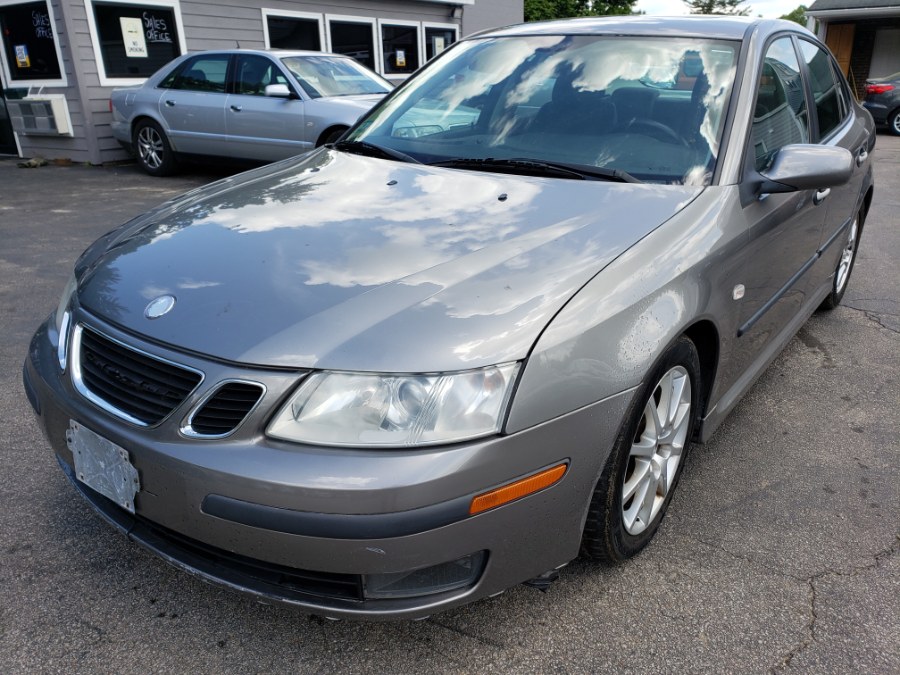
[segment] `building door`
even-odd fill
[[[6,102],[6,89],[2,74],[0,74],[0,154],[18,154],[10,118]]]
[[[855,24],[850,23],[846,24],[829,24],[827,28],[826,44],[835,57],[841,70],[845,76],[848,76],[851,55],[852,51],[855,32]]]

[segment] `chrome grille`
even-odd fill
[[[73,375],[77,388],[89,398],[125,418],[143,425],[152,425],[161,421],[177,407],[202,381],[202,373],[154,357],[126,346],[87,327],[80,325],[80,333],[77,368]]]

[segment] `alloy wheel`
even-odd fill
[[[155,128],[147,126],[139,130],[137,138],[138,152],[142,162],[151,169],[158,169],[162,165],[165,150],[162,138]]]
[[[686,443],[691,420],[691,380],[686,368],[677,366],[664,373],[647,402],[630,450],[628,464],[624,476],[621,507],[625,528],[630,535],[638,535],[648,528],[658,516],[673,485]]]
[[[841,293],[848,280],[856,249],[858,230],[858,222],[855,218],[851,225],[849,235],[837,269],[835,281],[835,293]]]

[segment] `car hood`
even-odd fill
[[[158,342],[230,361],[268,366],[394,372],[450,371],[522,359],[553,316],[593,275],[695,198],[703,188],[615,183],[504,175],[400,163],[322,149],[303,158],[284,161],[195,190],[132,221],[95,243],[76,265],[81,306],[102,319]],[[146,319],[147,304],[164,294],[176,297],[174,308],[161,318]]]

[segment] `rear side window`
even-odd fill
[[[805,40],[800,40],[800,48],[802,56],[808,68],[810,84],[815,104],[815,113],[818,123],[820,138],[824,138],[840,125],[845,115],[846,106],[841,96],[841,89],[835,76],[832,60],[826,52],[817,46]]]
[[[220,93],[225,93],[226,87],[226,76],[228,67],[229,55],[222,55],[201,56],[186,61],[181,68],[175,70],[160,83],[161,87],[170,89]]]
[[[755,168],[759,171],[766,169],[779,149],[785,145],[809,142],[809,124],[804,92],[801,81],[799,62],[791,40],[786,37],[774,41],[769,47],[765,55],[757,92],[751,135],[755,156]]]

